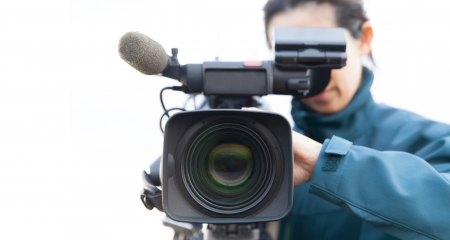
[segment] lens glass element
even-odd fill
[[[212,147],[208,155],[207,165],[208,165],[209,184],[214,188],[225,193],[232,193],[240,190],[246,187],[251,180],[251,175],[253,167],[253,163],[252,154],[249,148],[241,144],[231,143],[224,143]]]
[[[183,176],[185,184],[192,197],[200,204],[207,209],[220,213],[231,214],[245,211],[250,209],[261,201],[269,189],[272,183],[274,168],[270,152],[265,141],[261,135],[248,126],[235,123],[218,123],[201,130],[193,136],[191,143],[187,145],[186,153],[186,157],[182,166],[184,174]]]

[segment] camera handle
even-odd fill
[[[159,177],[159,170],[161,159],[160,157],[152,163],[150,167],[150,174],[147,174],[144,170],[142,174],[143,186],[144,189],[141,192],[140,196],[142,202],[147,209],[151,210],[155,208],[162,212],[164,211],[162,201],[162,191],[155,186],[162,186]]]

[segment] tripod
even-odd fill
[[[236,224],[208,224],[204,232],[202,230],[202,224],[196,224],[184,223],[176,222],[167,217],[163,220],[163,224],[174,229],[175,233],[173,240],[231,240],[229,239],[238,240],[273,240],[265,230],[266,224],[264,223]]]

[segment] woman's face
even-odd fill
[[[336,113],[344,109],[352,99],[359,87],[362,77],[362,70],[361,57],[366,54],[365,48],[361,48],[361,40],[353,38],[348,30],[344,29],[347,42],[346,53],[347,51],[347,65],[341,69],[336,69],[332,70],[331,75],[330,82],[323,92],[313,97],[302,99],[302,102],[315,111],[321,114],[331,114]],[[274,27],[338,27],[335,20],[335,11],[333,6],[328,4],[317,5],[316,3],[308,3],[299,6],[294,9],[278,13],[272,17],[267,28],[270,40],[272,31]]]

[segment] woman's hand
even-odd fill
[[[311,180],[312,174],[320,152],[322,144],[315,141],[297,132],[293,131],[292,132],[293,147],[294,157],[294,185],[298,185],[307,182]]]
[[[322,144],[315,141],[299,133],[292,131],[292,137],[294,157],[294,185],[298,185],[310,181],[312,176],[313,171],[322,146]],[[255,110],[264,111],[256,108],[241,108],[244,110]]]

